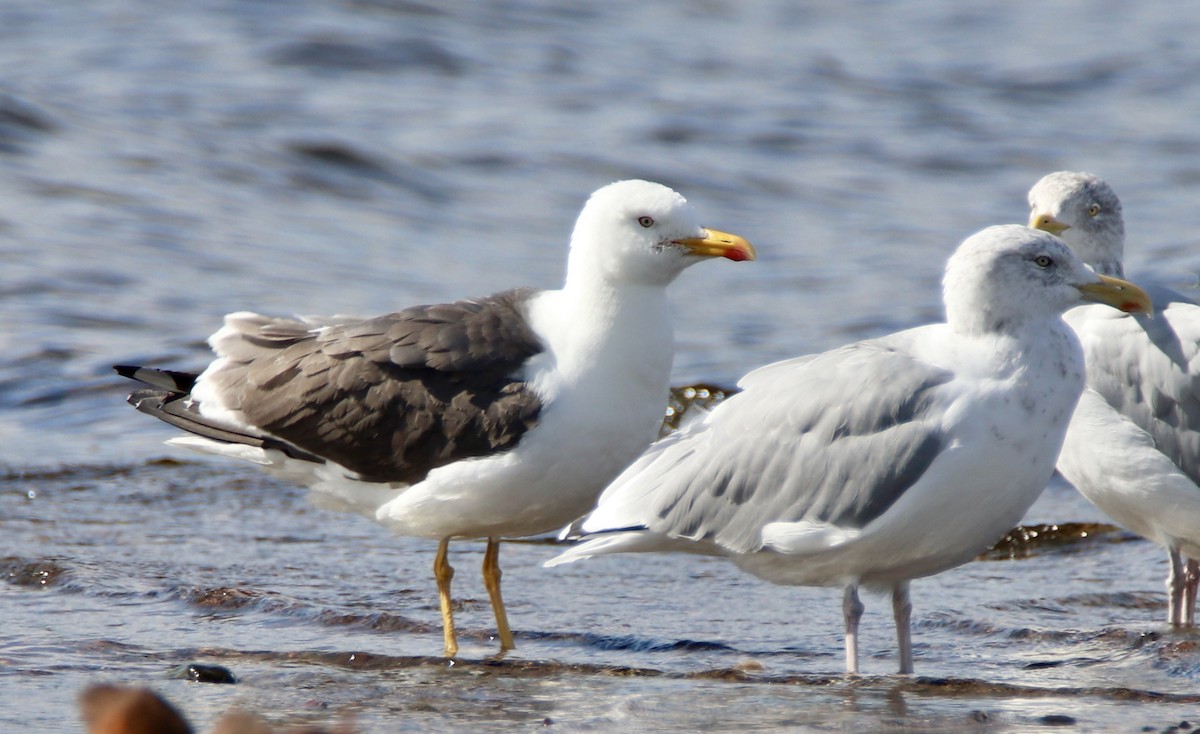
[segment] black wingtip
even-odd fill
[[[180,393],[189,393],[194,386],[198,376],[198,374],[131,365],[114,365],[113,368],[116,373],[124,377],[138,381],[151,386]]]
[[[611,528],[595,531],[583,531],[583,524],[591,515],[585,515],[561,530],[557,538],[560,542],[574,542],[602,535],[649,530],[648,526],[644,524],[631,525],[618,528]]]
[[[223,443],[244,445],[267,449],[275,449],[294,459],[324,464],[325,459],[291,444],[257,432],[253,429],[245,429],[221,424],[203,416],[187,398],[185,393],[167,389],[148,388],[133,391],[127,398],[128,403],[139,411],[157,418],[189,433]]]

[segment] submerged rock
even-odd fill
[[[725,399],[737,392],[737,388],[728,388],[707,384],[698,384],[688,386],[674,387],[670,389],[668,403],[660,433],[660,438],[678,429],[687,422],[710,410]]]
[[[1102,523],[1067,523],[1021,526],[1014,528],[980,558],[984,560],[1011,560],[1027,558],[1045,553],[1066,550],[1087,543],[1107,543],[1124,542],[1134,537],[1114,525]]]
[[[54,585],[65,572],[66,568],[49,559],[42,559],[34,560],[16,557],[0,558],[0,578],[13,585],[29,587],[48,587]]]
[[[168,677],[175,678],[184,678],[195,682],[204,683],[233,684],[237,683],[237,679],[229,669],[218,665],[192,663],[176,667],[169,672]]]

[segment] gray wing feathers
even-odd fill
[[[762,548],[762,526],[774,522],[810,521],[860,529],[882,514],[925,473],[942,448],[939,419],[932,405],[939,386],[949,381],[952,375],[890,350],[882,342],[871,342],[761,370],[742,382],[748,388],[717,407],[710,418],[669,443],[655,445],[653,460],[643,459],[617,480],[614,491],[629,495],[628,508],[651,498],[650,511],[642,518],[646,528],[675,537],[710,541],[743,554]]]
[[[421,307],[362,321],[339,320],[320,325],[313,322],[238,314],[227,319],[225,328],[214,337],[213,347],[223,359],[202,378],[214,385],[226,407],[239,412],[249,424],[312,453],[345,466],[367,480],[413,483],[434,468],[465,458],[514,447],[524,433],[536,423],[542,405],[518,375],[526,360],[543,349],[524,316],[524,305],[533,291],[516,290],[477,300]]]
[[[1138,317],[1093,311],[1090,306],[1085,320],[1071,319],[1084,345],[1088,371],[1088,384],[1105,398],[1107,402],[1150,435],[1158,448],[1194,481],[1200,482],[1200,306],[1179,294],[1164,288],[1151,288],[1150,292],[1155,302],[1156,316]]]

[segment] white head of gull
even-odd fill
[[[487,538],[483,572],[494,610],[502,650],[514,647],[500,592],[498,539],[544,533],[557,529],[591,507],[602,488],[654,440],[664,415],[674,345],[665,288],[687,267],[706,258],[754,259],[754,249],[740,237],[704,228],[687,200],[664,185],[624,180],[596,191],[584,207],[572,236],[566,280],[562,290],[515,289],[484,298],[411,308],[371,319],[274,318],[246,312],[231,314],[209,341],[217,357],[200,375],[121,365],[116,371],[151,385],[130,395],[131,404],[192,434],[168,443],[255,462],[273,473],[307,485],[322,504],[366,513],[396,532],[439,540],[433,569],[438,582],[446,656],[458,653],[450,597],[449,539]]]
[[[1020,226],[991,227],[967,239],[948,261],[943,284],[947,321],[759,368],[740,380],[741,391],[680,432],[659,441],[607,488],[593,511],[565,532],[584,541],[549,562],[553,565],[608,553],[639,551],[687,551],[726,556],[744,570],[775,583],[844,588],[846,672],[858,673],[859,586],[892,591],[902,672],[913,671],[908,582],[971,561],[1017,523],[1048,482],[1070,414],[1084,384],[1083,363],[1078,342],[1060,318],[1064,310],[1088,301],[1140,309],[1144,295],[1133,285],[1092,273],[1058,238]]]
[[[1200,569],[1200,307],[1194,300],[1165,286],[1148,287],[1155,314],[1134,317],[1092,307],[1074,309],[1065,316],[1084,346],[1088,387],[1078,405],[1058,463],[1058,470],[1086,497],[1124,527],[1168,549],[1168,622],[1174,626],[1193,626]],[[1120,200],[1107,183],[1092,174],[1062,171],[1045,176],[1029,191],[1030,225],[1057,233],[1084,261],[1102,273],[1122,275],[1125,233]]]
[[[1125,232],[1121,202],[1115,193],[1105,181],[1091,174],[1062,171],[1046,175],[1033,186],[1027,195],[1031,211],[1029,226],[1059,235],[1084,262],[1100,273],[1123,278],[1123,263]]]

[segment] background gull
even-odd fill
[[[1154,304],[1154,315],[1126,315],[1090,306],[1073,309],[1065,315],[1084,346],[1088,386],[1075,412],[1057,468],[1086,497],[1124,527],[1166,548],[1169,556],[1168,591],[1168,622],[1173,625],[1193,625],[1197,585],[1200,581],[1200,440],[1200,304],[1173,290],[1157,284],[1146,288]],[[1123,277],[1124,229],[1121,203],[1109,184],[1088,173],[1056,172],[1044,177],[1029,191],[1030,225],[1058,234],[1082,259],[1100,273]]]
[[[396,532],[439,540],[435,564],[447,657],[458,653],[450,597],[449,539],[487,537],[483,574],[495,613],[502,650],[514,647],[500,592],[498,538],[548,533],[586,511],[606,484],[655,438],[666,404],[673,343],[666,288],[687,266],[706,258],[754,259],[754,249],[742,238],[702,227],[692,207],[672,189],[644,181],[623,181],[595,191],[580,214],[572,236],[565,284],[561,290],[515,289],[477,300],[417,307],[371,319],[285,319],[235,312],[209,341],[218,357],[199,375],[128,366],[116,370],[153,386],[130,395],[133,406],[193,434],[169,443],[258,463],[272,472],[310,486],[322,502],[368,514]]]
[[[1135,309],[1144,307],[1145,294],[1130,284],[1093,274],[1058,238],[1020,226],[992,227],[967,239],[947,263],[944,281],[946,321],[759,368],[742,379],[740,392],[685,429],[655,444],[604,492],[595,510],[567,531],[586,540],[549,562],[549,566],[606,553],[673,550],[725,555],[744,570],[775,583],[844,587],[846,671],[858,673],[857,629],[863,608],[857,595],[860,584],[892,591],[901,673],[913,671],[908,580],[934,574],[973,559],[1017,523],[1048,482],[1073,407],[1084,384],[1083,361],[1077,340],[1059,316],[1068,308],[1090,300]]]

